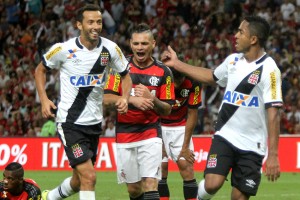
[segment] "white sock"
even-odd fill
[[[79,200],[95,200],[95,191],[80,191],[79,194]]]
[[[48,193],[47,199],[56,200],[61,200],[70,196],[75,193],[71,187],[70,183],[71,179],[71,177],[69,177],[65,179],[59,186],[52,190]]]
[[[198,192],[198,198],[202,200],[207,200],[211,199],[214,195],[208,194],[205,189],[205,180],[203,180],[199,183]]]

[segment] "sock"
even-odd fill
[[[196,179],[192,179],[194,180],[184,181],[183,182],[183,188],[184,198],[187,200],[195,200],[197,199],[198,191],[198,185],[196,181]]]
[[[208,194],[205,189],[205,180],[203,180],[199,183],[198,194],[198,198],[201,200],[207,200],[211,199],[214,195]]]
[[[149,192],[145,192],[144,195],[144,200],[160,200],[159,194],[158,191],[147,191]]]
[[[143,200],[144,198],[144,193],[139,196],[135,198],[131,197],[130,196],[130,200]]]
[[[79,200],[95,200],[95,191],[79,191]]]
[[[159,181],[158,185],[158,189],[160,197],[160,200],[169,200],[170,195],[169,188],[167,182],[167,178],[163,178]]]
[[[70,183],[71,179],[71,177],[69,177],[65,179],[59,186],[52,190],[48,193],[47,199],[50,199],[61,200],[70,196],[75,193],[71,187]]]

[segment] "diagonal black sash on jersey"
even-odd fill
[[[237,110],[240,106],[238,106],[226,103],[223,103],[222,108],[219,113],[217,121],[215,125],[215,130],[218,131],[224,126]],[[249,95],[256,85],[248,83],[248,80],[253,73],[254,71],[259,73],[258,83],[260,82],[263,69],[263,65],[261,65],[261,66],[253,71],[244,78],[237,87],[234,91],[240,93]],[[264,61],[268,56],[266,53],[261,59],[256,62],[256,64],[258,64]]]
[[[87,99],[90,93],[91,93],[95,86],[89,86],[87,87],[80,87],[77,95],[73,103],[69,109],[68,112],[66,119],[66,122],[70,123],[74,123],[79,117],[85,108],[87,103]],[[102,56],[100,55],[108,55],[109,57],[109,62],[110,60],[110,54],[107,48],[103,47],[102,51],[99,56],[94,65],[90,71],[89,74],[101,74],[104,72],[106,65],[101,65],[102,61],[101,63]]]

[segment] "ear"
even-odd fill
[[[258,43],[258,37],[256,36],[251,36],[251,37],[250,41],[252,45],[254,45]]]
[[[152,45],[153,50],[154,49],[156,45],[156,40],[153,40]]]
[[[77,28],[81,31],[82,29],[82,23],[78,21],[76,23]]]

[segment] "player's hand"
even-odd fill
[[[170,67],[173,67],[175,65],[175,61],[179,59],[178,58],[176,52],[169,46],[168,45],[168,49],[164,51],[161,55],[161,59],[164,64]]]
[[[126,114],[128,110],[128,102],[126,98],[122,97],[120,98],[119,98],[115,104],[117,111],[121,114]]]
[[[150,99],[149,99],[142,97],[135,97],[137,96],[131,98],[134,100],[132,100],[132,104],[137,108],[143,111],[145,111],[153,109],[154,105],[153,101]]]
[[[54,115],[53,110],[56,110],[57,108],[54,103],[47,98],[48,99],[44,99],[46,100],[41,101],[42,109],[42,115],[44,118],[48,118],[50,117],[54,118],[55,117],[55,113]]]
[[[269,155],[266,161],[265,168],[265,176],[267,176],[268,180],[273,182],[277,180],[280,176],[280,169],[279,160],[278,156],[273,155]]]
[[[134,89],[134,93],[136,97],[143,97],[149,99],[154,100],[154,96],[151,94],[149,90],[146,86],[142,84],[138,84]]]
[[[188,148],[183,148],[180,153],[179,156],[180,159],[181,157],[185,158],[185,160],[192,164],[195,162],[195,155],[193,151]]]

